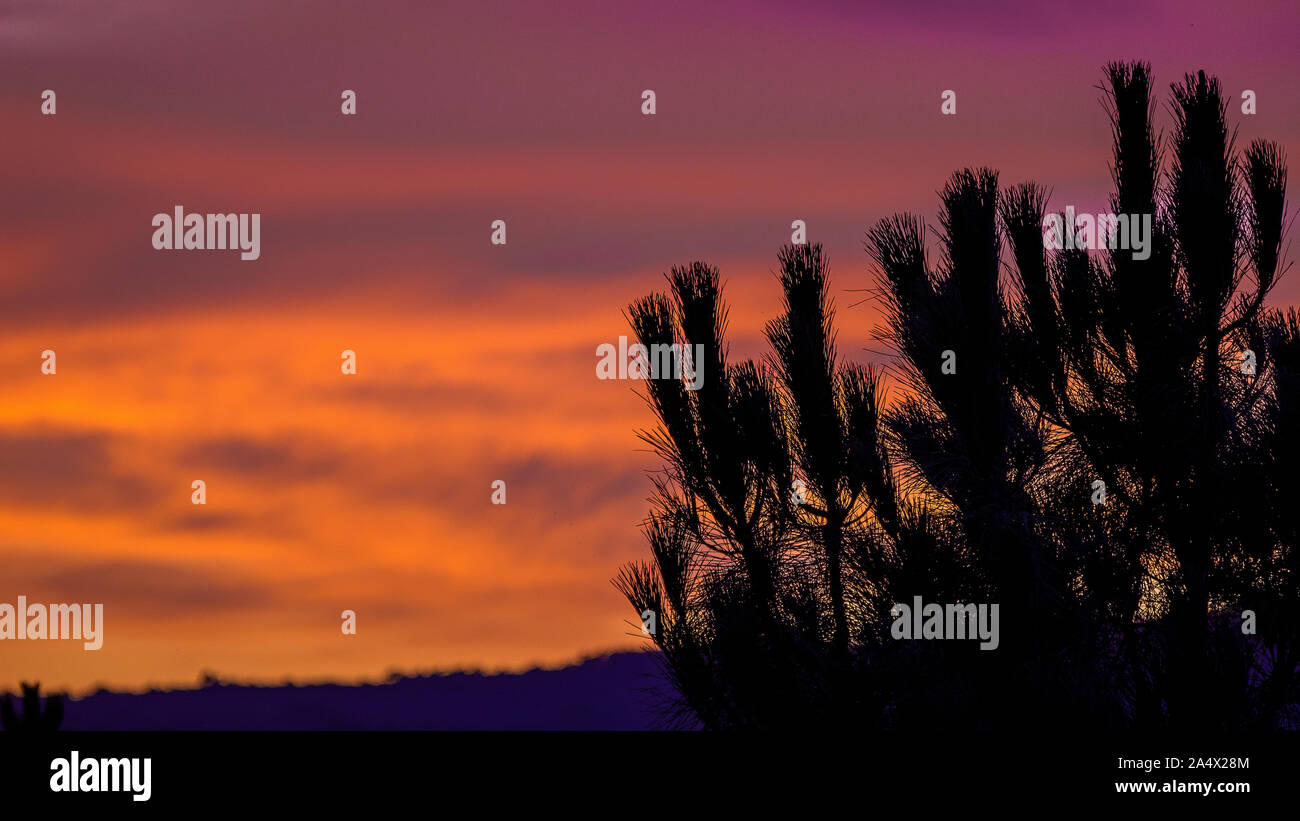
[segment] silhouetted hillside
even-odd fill
[[[589,659],[580,664],[557,670],[534,669],[521,674],[454,673],[402,678],[387,683],[352,686],[334,684],[266,686],[215,684],[196,689],[127,694],[102,691],[67,704],[63,730],[632,730],[665,729],[660,708],[671,692],[653,653],[629,652]]]

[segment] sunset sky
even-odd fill
[[[987,164],[1008,184],[1033,179],[1053,189],[1051,207],[1106,210],[1110,132],[1098,91],[1105,61],[1141,58],[1153,64],[1166,129],[1169,83],[1200,67],[1223,80],[1241,146],[1260,136],[1281,142],[1293,166],[1300,157],[1300,7],[1294,2],[1230,4],[1226,13],[1201,2],[970,5],[927,0],[872,9],[858,2],[450,3],[147,0],[91,3],[0,1],[0,602],[103,602],[104,648],[87,653],[78,642],[0,642],[0,691],[33,679],[54,690],[192,685],[204,670],[238,681],[372,680],[396,671],[558,666],[601,651],[641,648],[631,609],[608,582],[623,562],[649,554],[639,530],[656,461],[635,436],[654,421],[631,382],[595,379],[596,347],[630,332],[622,311],[633,298],[663,288],[667,268],[701,258],[721,267],[727,290],[733,361],[763,353],[762,328],[780,306],[774,256],[797,218],[829,252],[841,353],[860,362],[880,361],[863,231],[894,211],[918,211],[935,223],[936,192],[956,168]],[[261,213],[261,259],[241,262],[236,251],[154,251],[151,218],[179,204],[188,211]],[[1273,304],[1300,304],[1300,279],[1291,274],[1274,293]],[[357,91],[357,116],[340,114],[341,90]],[[1241,90],[1256,91],[1258,114],[1240,116]],[[489,244],[494,219],[507,220],[508,245]],[[358,375],[340,374],[342,350],[357,351]],[[357,612],[357,636],[340,634],[342,610]],[[942,90],[957,92],[957,115],[940,115]],[[57,115],[40,114],[42,90],[57,92]],[[207,505],[190,504],[192,480],[207,482]],[[494,479],[507,481],[507,505],[489,503]],[[41,375],[42,350],[57,352],[57,375]],[[641,115],[642,90],[657,92],[657,114]]]

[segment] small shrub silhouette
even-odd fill
[[[11,694],[6,694],[0,704],[0,725],[6,731],[28,732],[51,731],[57,730],[62,722],[64,711],[64,700],[62,695],[52,694],[44,699],[44,710],[39,690],[39,683],[31,684],[24,682],[21,686],[22,691],[21,714],[15,708],[15,702]]]

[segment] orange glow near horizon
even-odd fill
[[[73,332],[21,331],[0,342],[0,361],[13,373],[0,425],[17,458],[4,475],[0,531],[10,572],[4,601],[105,603],[105,645],[91,654],[74,642],[12,642],[5,659],[26,676],[75,690],[193,684],[202,669],[240,680],[375,678],[391,669],[512,669],[567,663],[586,654],[639,647],[628,607],[608,582],[620,564],[645,552],[639,531],[655,459],[634,436],[654,421],[631,383],[595,379],[596,345],[630,332],[618,310],[636,293],[624,282],[591,286],[586,302],[547,286],[516,287],[488,312],[430,320],[425,311],[340,299],[293,307],[187,313],[127,324],[86,325]],[[759,304],[776,307],[779,285],[768,275],[730,282],[733,351],[761,352]],[[868,332],[860,308],[840,328],[856,339]],[[357,611],[358,636],[341,637],[339,613]],[[344,348],[358,352],[358,374],[344,377],[339,367]],[[56,350],[57,375],[39,373],[39,351]],[[490,483],[507,481],[507,505],[490,505]],[[191,505],[191,480],[207,482],[207,505]],[[647,292],[664,284],[660,273],[632,277]]]

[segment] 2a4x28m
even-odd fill
[[[1186,767],[1188,769],[1249,769],[1249,758],[1234,758],[1230,757],[1202,758],[1190,757],[1186,759],[1175,758],[1167,759],[1167,767],[1172,768]]]

